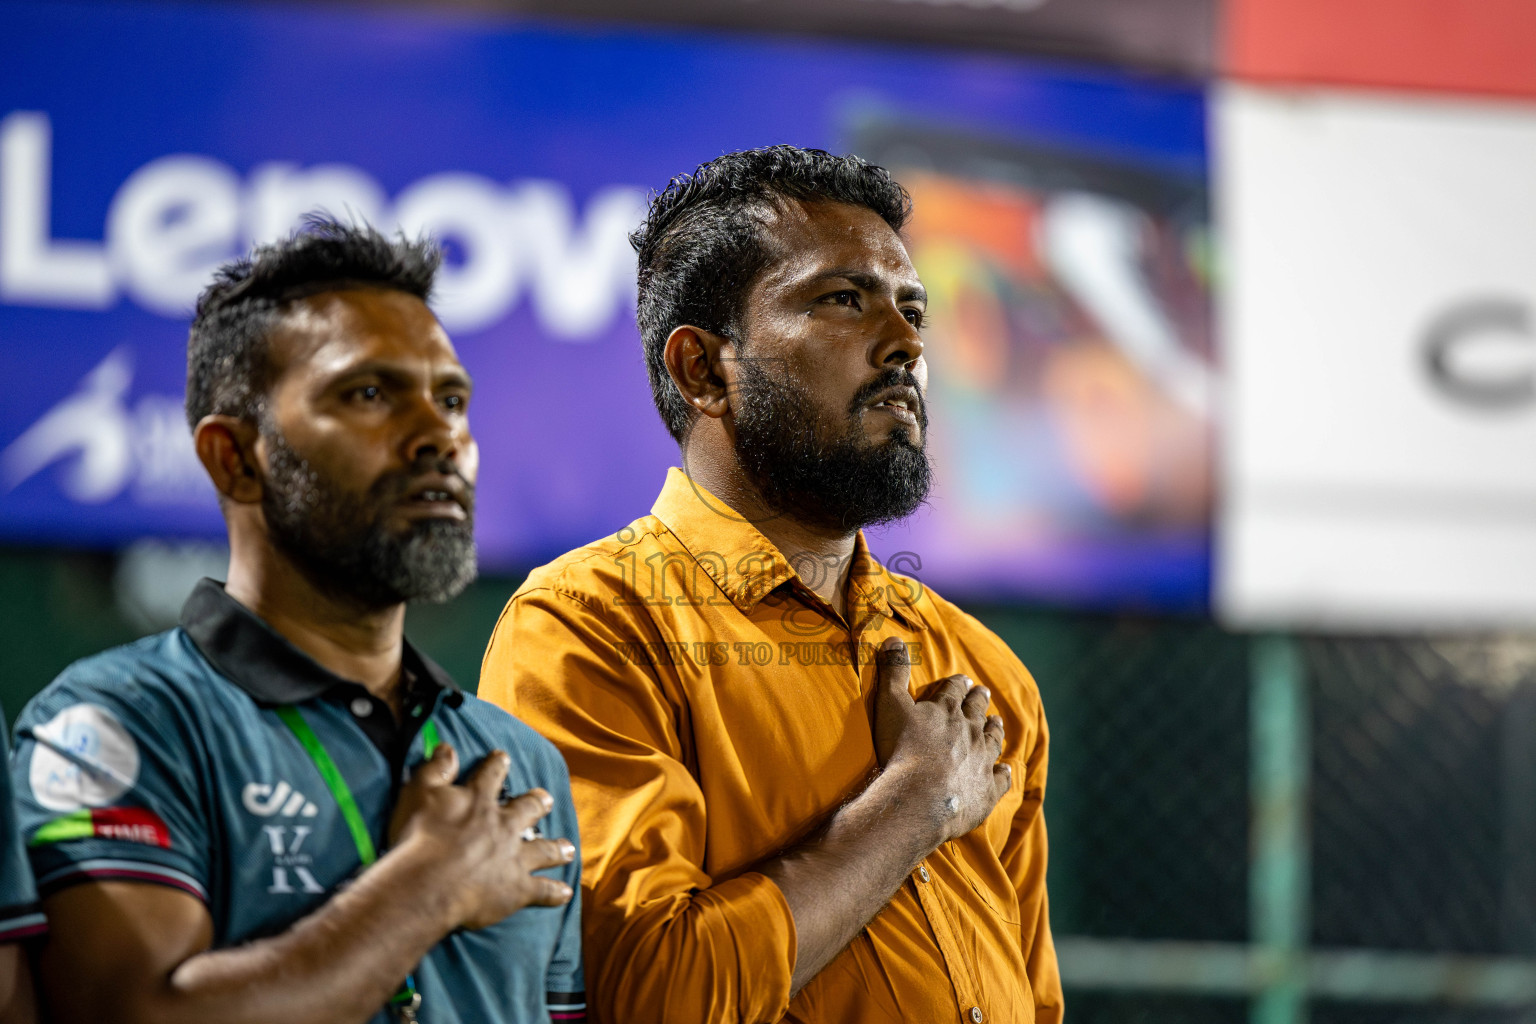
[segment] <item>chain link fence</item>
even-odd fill
[[[1536,638],[1525,636],[1431,638],[1316,636],[1262,638],[1226,632],[1208,622],[1040,614],[999,607],[977,610],[1018,651],[1040,681],[1052,727],[1052,764],[1047,809],[1052,831],[1051,893],[1073,1024],[1187,1024],[1250,1020],[1264,1024],[1486,1024],[1536,1021]],[[1264,694],[1262,646],[1287,654],[1280,704]],[[1290,781],[1268,779],[1277,756],[1292,763]]]

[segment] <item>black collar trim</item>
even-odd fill
[[[296,704],[325,695],[337,687],[356,687],[361,685],[330,672],[281,636],[253,612],[227,594],[222,583],[204,577],[194,588],[181,611],[181,626],[202,654],[218,671],[262,705]],[[447,692],[455,707],[462,699],[462,692],[442,668],[404,641],[402,668],[408,678]]]

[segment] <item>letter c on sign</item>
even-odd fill
[[[1509,299],[1483,298],[1460,303],[1436,319],[1427,331],[1423,348],[1425,367],[1436,388],[1449,397],[1465,405],[1490,410],[1511,409],[1529,404],[1536,399],[1536,352],[1518,368],[1510,367],[1477,372],[1467,365],[1469,353],[1478,347],[1516,343],[1536,347],[1536,336],[1531,329],[1530,309],[1525,303]]]

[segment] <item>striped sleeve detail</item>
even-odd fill
[[[0,908],[0,944],[10,943],[44,934],[47,930],[47,921],[39,905],[34,903]]]
[[[546,1001],[550,1019],[553,1024],[584,1024],[587,1020],[586,996],[584,992],[547,992]]]
[[[207,893],[201,883],[190,875],[162,865],[146,861],[103,858],[78,861],[62,866],[40,877],[37,883],[40,892],[47,896],[71,885],[89,881],[117,880],[146,882],[164,885],[190,893],[204,903],[208,902]]]

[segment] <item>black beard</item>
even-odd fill
[[[458,595],[478,574],[473,530],[473,489],[465,521],[427,520],[416,523],[404,534],[393,534],[384,523],[388,510],[423,472],[458,475],[454,464],[430,457],[407,470],[382,476],[361,499],[341,494],[274,430],[263,430],[270,451],[270,472],[261,501],[269,533],[274,543],[317,589],[370,608],[383,608],[413,600],[440,603]]]
[[[737,460],[768,508],[810,525],[846,533],[906,517],[923,503],[931,485],[931,469],[925,452],[927,415],[916,377],[893,367],[860,390],[848,407],[846,427],[837,433],[823,428],[813,412],[814,405],[806,389],[796,380],[774,377],[748,359],[741,361],[734,418]],[[872,444],[865,439],[861,415],[864,405],[882,390],[903,385],[911,386],[919,395],[918,421],[923,443],[914,445],[903,428],[894,426],[886,440]]]

